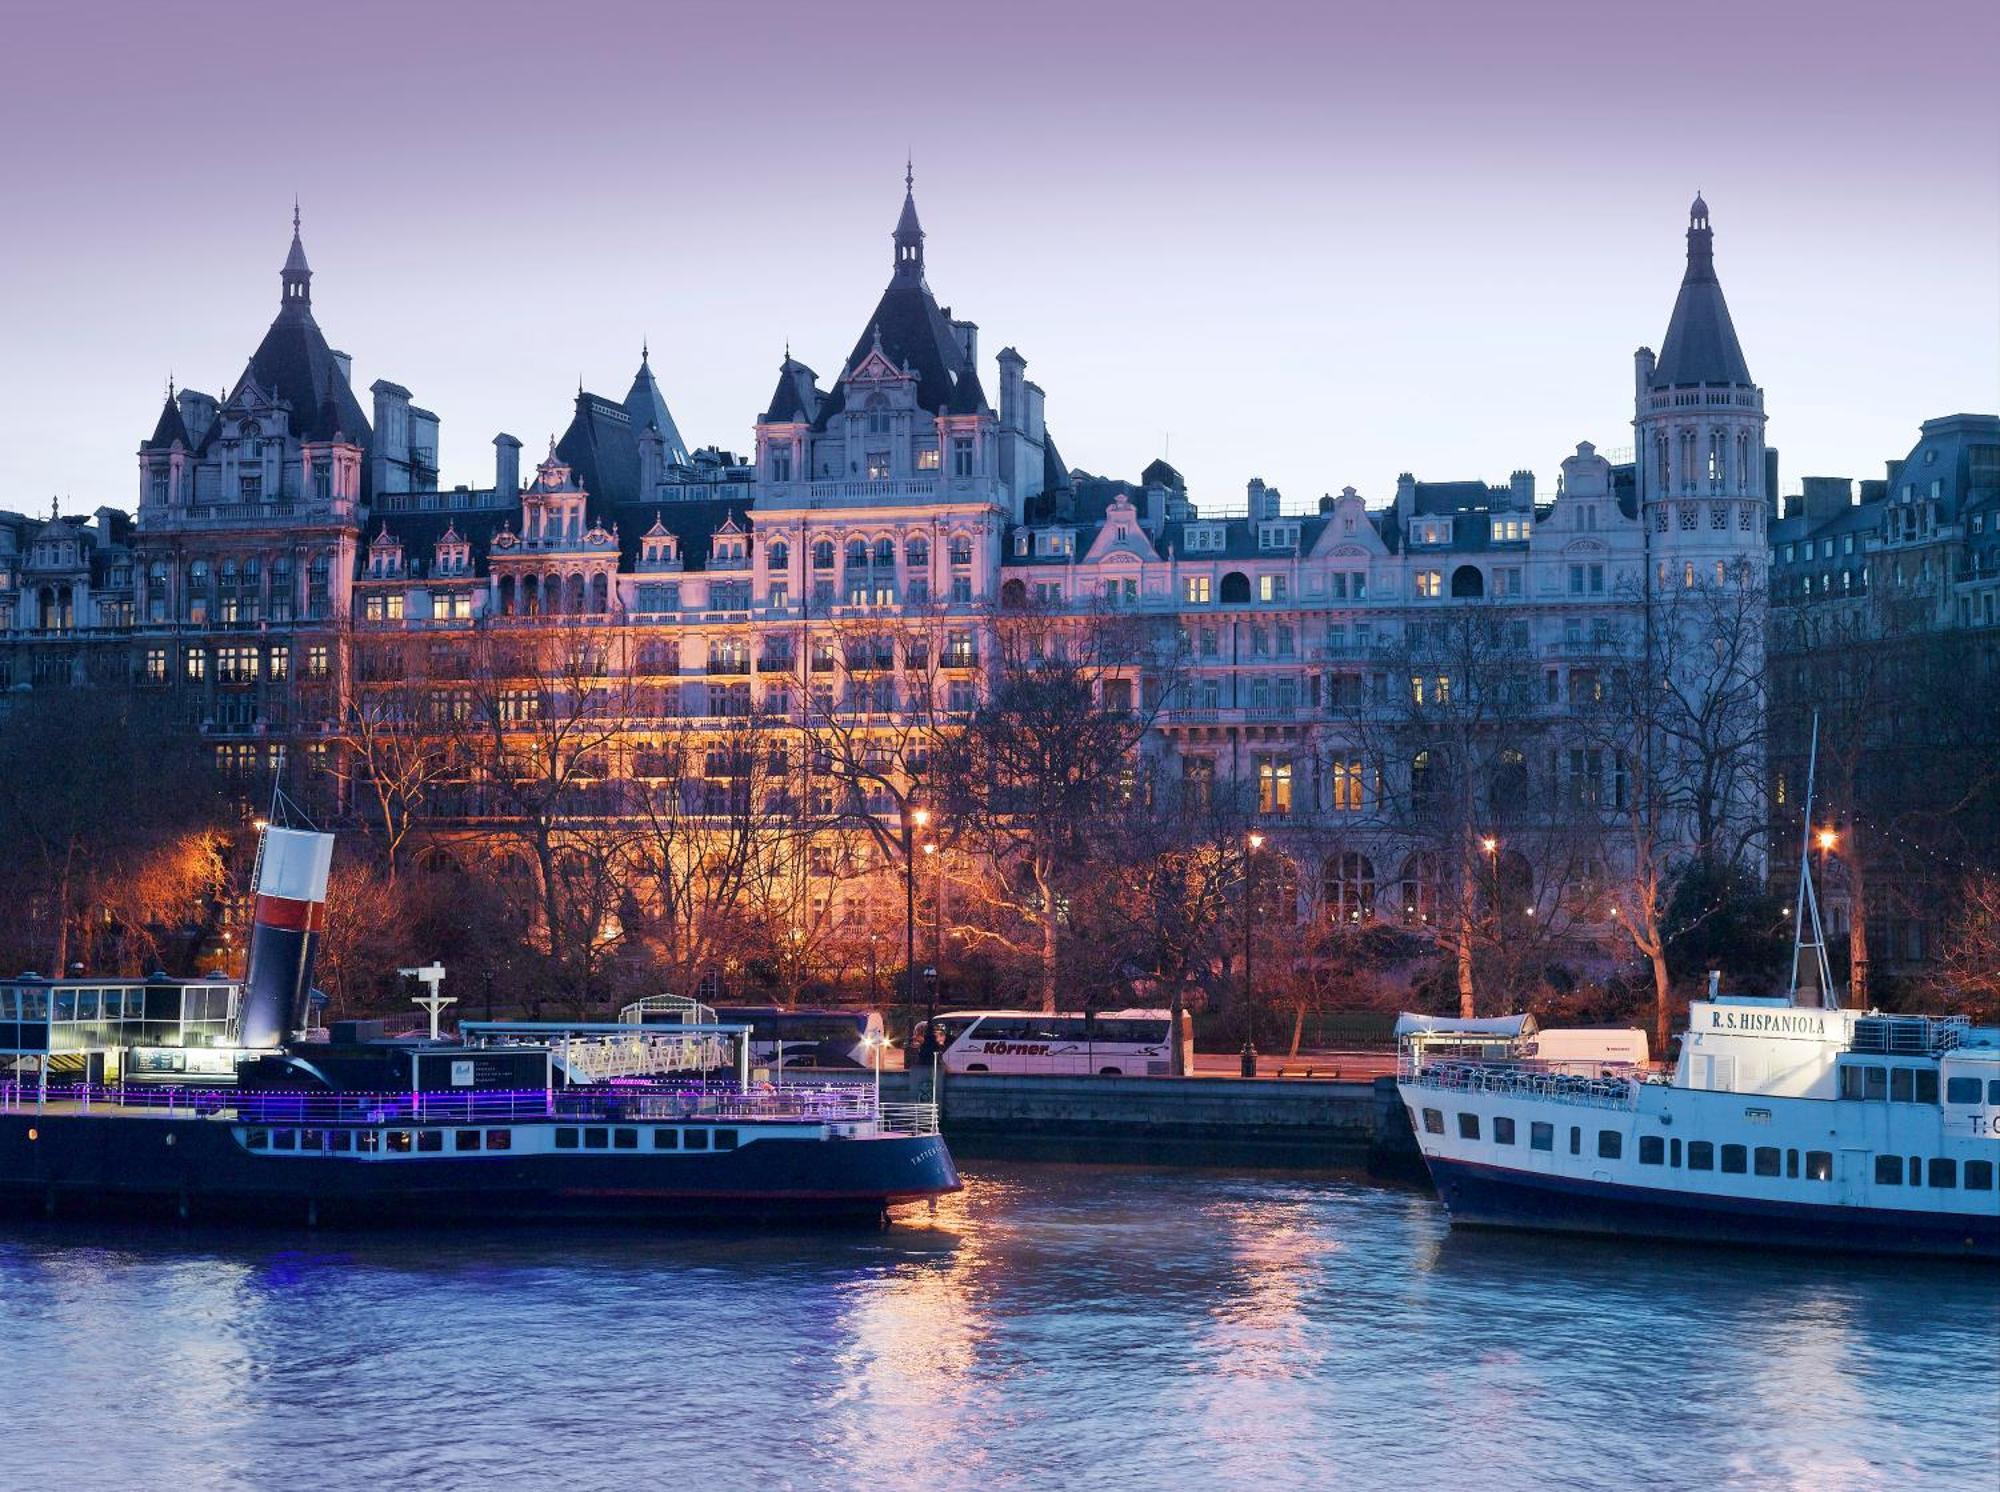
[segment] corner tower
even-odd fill
[[[1750,578],[1760,583],[1766,571],[1768,523],[1774,494],[1767,490],[1763,391],[1752,382],[1715,269],[1707,203],[1697,194],[1690,211],[1686,269],[1658,358],[1646,347],[1636,354],[1635,442],[1642,511],[1651,555],[1650,582],[1656,589],[1681,588],[1740,575],[1738,561],[1751,566]]]

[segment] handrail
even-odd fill
[[[1636,1102],[1639,1082],[1636,1076],[1604,1075],[1596,1077],[1532,1070],[1500,1064],[1462,1063],[1436,1063],[1401,1073],[1402,1081],[1446,1091],[1498,1093],[1529,1096],[1560,1102],[1606,1107],[1632,1107]]]

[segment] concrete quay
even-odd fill
[[[1423,1166],[1391,1078],[1350,1081],[1202,1076],[1180,1078],[966,1074],[941,1074],[937,1085],[941,1128],[960,1155],[1078,1162],[1101,1161],[1189,1165],[1248,1165],[1292,1169],[1366,1168],[1379,1174],[1422,1177]],[[882,1074],[884,1101],[923,1101],[931,1098],[931,1073],[914,1070]]]

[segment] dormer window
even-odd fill
[[[1189,552],[1220,552],[1224,547],[1224,531],[1222,526],[1214,524],[1191,524],[1184,530],[1186,547]]]
[[[1524,517],[1501,517],[1492,519],[1492,541],[1498,543],[1526,541],[1529,537],[1529,520]]]
[[[1414,544],[1430,546],[1451,544],[1453,538],[1453,519],[1417,519],[1412,530]]]
[[[1269,550],[1296,547],[1300,531],[1298,523],[1265,523],[1260,526],[1259,543],[1261,548]]]

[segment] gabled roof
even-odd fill
[[[1712,230],[1709,226],[1706,204],[1697,196],[1687,236],[1687,266],[1651,382],[1653,388],[1707,384],[1753,386],[1714,267]]]

